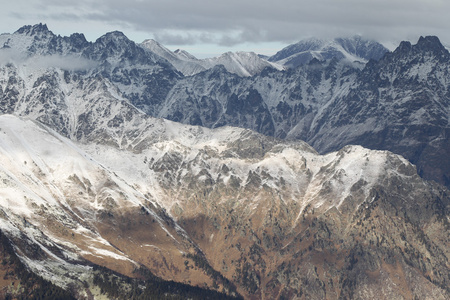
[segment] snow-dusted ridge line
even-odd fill
[[[347,38],[324,39],[312,38],[306,39],[294,44],[288,46],[281,50],[267,60],[289,67],[296,67],[303,64],[307,64],[310,60],[315,59],[322,61],[334,58],[340,60],[344,59],[351,63],[358,62],[365,64],[371,59],[379,59],[389,50],[381,44],[374,41],[365,39],[359,35]]]
[[[263,59],[253,52],[245,52],[241,51],[235,52],[227,52],[217,57],[212,58],[200,59],[195,58],[194,56],[183,50],[177,50],[173,52],[154,40],[145,40],[140,46],[159,55],[168,61],[179,71],[186,76],[191,76],[212,68],[218,65],[223,65],[228,72],[247,77],[255,75],[261,72],[264,68],[269,67],[279,70],[283,70],[285,69],[282,65]]]
[[[11,115],[0,115],[0,127],[3,131],[0,146],[2,150],[2,159],[6,156],[9,161],[18,161],[15,157],[18,153],[27,153],[27,161],[19,159],[17,164],[11,165],[3,163],[3,168],[10,168],[4,170],[12,183],[16,184],[17,191],[12,191],[11,197],[15,198],[15,202],[2,203],[8,211],[17,215],[29,218],[29,222],[39,222],[39,216],[36,220],[36,206],[43,206],[62,216],[65,216],[65,209],[69,210],[80,220],[86,219],[87,216],[78,214],[69,206],[67,197],[75,197],[67,191],[68,178],[74,176],[83,179],[91,184],[93,189],[102,189],[102,180],[98,175],[103,176],[108,174],[109,178],[115,181],[118,188],[125,193],[126,207],[130,207],[131,202],[134,207],[142,207],[144,200],[150,200],[127,184],[125,180],[117,177],[114,172],[103,165],[91,155],[82,150],[78,145],[45,126],[41,125],[35,121],[23,120]],[[25,174],[30,172],[32,176],[40,176],[30,183],[14,174]],[[86,209],[90,206],[93,211],[104,208],[97,203],[77,203]],[[159,222],[162,228],[169,234],[159,216],[152,211],[148,210]],[[13,152],[8,151],[12,147],[4,148],[9,144],[15,144],[17,149]],[[23,200],[17,197],[17,192],[25,193]],[[3,188],[2,193],[4,198],[7,190]],[[47,232],[48,237],[55,236]],[[9,137],[12,142],[5,142]]]
[[[300,152],[296,150],[290,154],[287,150],[290,146],[286,143],[284,151],[271,153],[260,160],[248,160],[237,157],[230,159],[221,159],[220,155],[230,147],[235,140],[241,138],[245,130],[230,127],[217,130],[202,129],[206,134],[201,139],[190,137],[186,133],[196,128],[165,121],[167,127],[165,131],[170,139],[156,143],[148,149],[138,154],[123,150],[116,150],[108,146],[97,145],[93,146],[80,144],[76,145],[70,141],[64,141],[64,155],[56,154],[57,150],[52,150],[52,156],[42,156],[35,154],[37,158],[46,160],[49,170],[59,178],[66,178],[73,173],[74,169],[61,173],[61,168],[66,169],[67,163],[61,164],[57,159],[67,160],[68,154],[66,148],[68,147],[75,152],[73,157],[79,166],[86,165],[80,170],[83,177],[95,182],[89,170],[96,166],[100,167],[113,178],[117,175],[116,182],[121,189],[127,192],[127,202],[131,201],[135,206],[142,206],[142,198],[164,206],[170,213],[173,203],[179,203],[174,199],[163,199],[165,192],[155,194],[159,180],[158,175],[142,161],[151,158],[156,161],[163,159],[167,153],[178,153],[184,156],[185,164],[190,164],[197,169],[192,175],[198,174],[204,167],[196,166],[196,159],[205,147],[214,151],[220,156],[216,158],[212,157],[201,164],[210,167],[208,171],[213,178],[219,178],[219,174],[210,173],[214,170],[219,170],[224,162],[232,168],[234,176],[240,178],[243,183],[247,181],[248,174],[262,170],[269,173],[274,180],[282,176],[288,183],[294,187],[297,181],[297,176],[304,177],[303,170],[295,170],[299,157],[306,160],[307,169],[311,171],[312,178],[305,192],[305,201],[310,202],[316,197],[309,192],[310,186],[314,189],[314,182],[318,180],[318,184],[323,181],[323,171],[339,157],[339,165],[333,165],[333,168],[345,170],[346,174],[337,184],[342,186],[347,191],[338,197],[339,201],[327,204],[339,207],[344,200],[348,190],[356,181],[362,178],[369,183],[377,181],[378,176],[382,173],[380,170],[385,162],[385,152],[378,153],[359,147],[348,148],[344,153],[352,153],[351,158],[347,159],[348,155],[339,155],[332,153],[325,156],[320,156],[311,152]],[[0,120],[6,120],[10,126],[30,127],[30,122],[28,126],[19,125],[22,121],[12,116],[1,116]],[[368,157],[369,153],[372,158],[369,165],[363,157]],[[55,131],[50,134],[61,142],[64,138],[55,136]],[[153,195],[157,199],[148,199],[145,195]],[[45,154],[45,143],[39,146]],[[323,206],[325,202],[314,204],[318,207]],[[131,188],[130,184],[141,188],[139,189]],[[57,180],[55,176],[50,176],[51,180]],[[176,140],[180,147],[172,142]],[[149,180],[154,185],[148,186]],[[3,122],[2,127],[9,126]],[[176,184],[183,185],[182,181]]]

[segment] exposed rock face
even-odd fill
[[[284,138],[305,140],[321,153],[335,151],[348,144],[357,144],[374,149],[386,149],[402,155],[418,166],[420,175],[427,178],[449,186],[450,162],[445,158],[449,148],[449,97],[448,88],[450,55],[435,37],[420,38],[418,44],[402,43],[396,51],[388,54],[378,61],[370,61],[362,70],[335,60],[324,62],[312,60],[308,65],[282,73],[269,70],[249,79],[240,79],[210,71],[178,82],[168,95],[164,109],[157,115],[181,122],[213,127],[232,125],[252,129],[268,135]],[[249,94],[259,94],[258,101],[249,102],[250,110],[235,105],[234,101],[245,103]],[[189,107],[189,116],[196,115],[194,124],[190,118],[180,115],[181,107]],[[201,107],[214,108],[205,113]],[[236,111],[228,110],[230,106],[236,107]]]
[[[448,192],[424,183],[416,174],[414,168],[404,160],[385,152],[370,153],[358,147],[348,147],[339,152],[320,157],[304,148],[292,148],[259,141],[263,155],[242,155],[214,165],[215,155],[211,149],[200,157],[206,167],[195,173],[200,168],[193,163],[199,161],[199,154],[190,162],[180,159],[181,170],[175,173],[172,180],[168,180],[171,198],[177,198],[177,205],[171,209],[173,215],[199,245],[213,266],[235,281],[242,294],[249,298],[263,298],[270,299],[283,296],[290,298],[322,299],[328,297],[332,299],[360,297],[365,299],[413,297],[425,298],[431,294],[443,300],[446,296],[448,251],[431,241],[437,239],[444,242],[448,226]],[[418,279],[427,268],[436,268],[434,279]],[[240,159],[254,161],[246,169]],[[405,195],[404,190],[413,190],[420,195]],[[236,149],[232,145],[226,152],[237,153]],[[258,147],[244,136],[240,140],[251,143]],[[211,174],[211,170],[219,170],[219,174]],[[421,287],[416,289],[417,282],[422,282]],[[380,295],[380,286],[386,287]],[[178,182],[182,182],[182,187],[177,189]],[[432,196],[436,191],[439,197]],[[407,184],[400,183],[407,179]]]
[[[93,43],[85,43],[80,35],[73,35],[72,48],[66,45],[63,38],[54,36],[42,25],[22,28],[14,34],[0,36],[3,45],[27,45],[26,57],[13,57],[0,68],[1,101],[0,132],[0,229],[10,240],[21,259],[30,269],[67,290],[77,290],[80,299],[96,292],[94,263],[131,277],[140,277],[136,270],[149,270],[161,278],[209,288],[250,299],[337,299],[341,298],[386,299],[446,299],[450,298],[449,190],[420,178],[414,165],[392,152],[369,150],[359,146],[344,146],[346,141],[373,142],[364,135],[375,137],[385,129],[382,142],[405,137],[398,145],[410,151],[420,142],[444,151],[439,137],[449,127],[444,116],[448,116],[447,69],[448,53],[432,38],[424,38],[415,46],[404,43],[394,52],[360,70],[336,61],[312,61],[308,66],[285,72],[266,70],[258,76],[244,79],[218,67],[185,79],[163,60],[136,46],[120,33],[110,33]],[[47,54],[47,65],[32,64],[34,36],[39,33],[39,43],[55,40],[65,46],[57,49],[80,49],[84,63],[76,68],[61,60],[66,50]],[[304,142],[278,138],[303,136],[326,152],[342,146],[341,150],[322,155]],[[153,118],[144,112],[195,124],[221,128],[209,129]],[[247,129],[223,126],[227,124],[246,126],[277,137],[268,137]],[[394,130],[400,123],[405,127],[401,134]],[[401,91],[402,85],[418,92]]]
[[[450,132],[449,119],[449,96],[448,89],[450,76],[449,71],[450,55],[436,37],[425,37],[414,46],[405,42],[400,45],[398,49],[377,62],[370,62],[356,79],[356,87],[351,89],[347,95],[333,102],[317,118],[314,134],[307,139],[314,147],[324,152],[335,150],[347,144],[357,144],[374,149],[386,149],[402,155],[418,166],[419,172],[424,178],[436,180],[449,186],[450,162],[441,158],[450,148],[448,136]]]

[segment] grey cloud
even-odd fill
[[[60,20],[59,13],[70,11],[69,17],[96,22],[102,22],[128,29],[147,33],[161,39],[160,41],[167,44],[187,45],[206,42],[221,45],[234,45],[245,42],[293,42],[308,36],[324,37],[328,36],[361,34],[368,37],[388,39],[405,39],[411,36],[434,34],[445,40],[450,40],[448,11],[450,11],[450,2],[441,0],[380,0],[376,1],[358,0],[318,0],[310,1],[295,0],[267,1],[231,0],[225,1],[183,0],[151,1],[139,0],[91,0],[69,1],[41,0],[34,14]]]
[[[63,70],[70,70],[74,71],[85,70],[91,69],[96,67],[97,63],[88,59],[80,57],[72,56],[48,55],[50,56],[41,56],[37,59],[33,57],[30,58],[25,62],[31,65],[42,68],[59,68]]]
[[[31,57],[26,57],[25,55],[9,49],[0,49],[0,65],[6,65],[11,63],[18,65],[24,64],[29,66],[33,68],[59,68],[63,70],[70,70],[74,71],[91,69],[96,67],[97,63],[88,59],[80,57],[74,56],[49,55],[45,56]]]
[[[162,31],[161,33],[157,33],[154,35],[156,40],[164,44],[171,45],[193,45],[201,43],[204,44],[218,44],[217,35],[213,33],[199,32],[180,32]]]
[[[0,65],[5,65],[11,63],[21,62],[25,61],[26,57],[22,54],[20,52],[14,51],[10,49],[1,49],[0,54]]]

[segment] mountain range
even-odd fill
[[[2,295],[13,297],[27,293],[18,265],[48,281],[79,299],[108,298],[145,299],[150,292],[193,298],[242,297],[248,299],[406,299],[446,299],[450,296],[449,233],[449,138],[449,54],[436,37],[422,37],[415,46],[405,41],[393,52],[359,37],[304,48],[294,44],[266,60],[255,54],[227,53],[221,58],[200,61],[183,50],[171,52],[153,40],[138,45],[119,32],[108,33],[91,43],[81,33],[65,37],[55,35],[44,25],[25,26],[14,33],[0,35],[0,225],[3,247],[12,250],[2,257]],[[330,45],[338,45],[350,55],[327,55]],[[295,53],[315,51],[313,59],[300,63]]]
[[[300,139],[306,141],[321,153],[338,150],[347,144],[358,144],[372,149],[387,150],[404,156],[418,167],[419,173],[425,178],[449,186],[450,182],[449,141],[449,84],[450,54],[435,37],[423,37],[414,45],[404,41],[393,53],[388,53],[379,60],[371,60],[361,68],[336,58],[324,61],[315,59],[304,65],[282,72],[271,69],[266,69],[254,77],[243,78],[230,74],[223,68],[217,67],[191,77],[187,77],[177,82],[160,105],[155,116],[166,118],[179,122],[215,128],[225,125],[231,125],[252,129],[267,135],[288,139]]]
[[[186,76],[194,75],[201,72],[212,68],[218,65],[223,65],[228,72],[246,77],[255,75],[261,72],[264,68],[269,67],[274,68],[279,70],[283,70],[283,66],[279,64],[270,62],[262,58],[253,52],[228,52],[218,57],[203,59],[197,59],[192,55],[185,51],[178,49],[172,52],[154,40],[145,40],[141,45],[142,47],[151,51],[166,59],[179,71]]]

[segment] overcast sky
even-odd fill
[[[228,0],[224,1],[184,0],[51,0],[15,0],[3,3],[0,13],[0,32],[12,33],[24,25],[33,25],[41,22],[47,24],[48,28],[56,34],[69,35],[75,32],[84,33],[88,40],[93,41],[107,32],[115,30],[121,31],[136,43],[148,38],[153,38],[172,50],[182,48],[201,58],[220,54],[224,52],[242,50],[271,55],[287,45],[308,37],[319,37],[323,38],[351,36],[357,34],[396,46],[401,40],[408,40],[415,43],[420,35],[437,35],[445,45],[450,43],[450,1],[446,0],[275,0]]]

